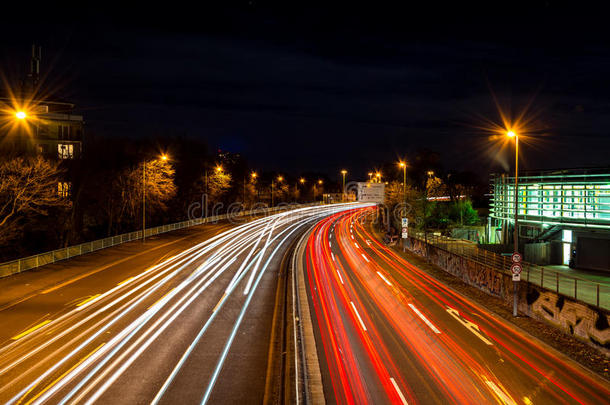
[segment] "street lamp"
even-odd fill
[[[347,170],[341,170],[341,172],[343,179],[342,196],[342,202],[345,202],[345,177],[347,173]]]
[[[371,172],[368,173],[369,178],[369,182],[372,182],[372,179],[373,173]]]
[[[505,134],[510,138],[515,138],[515,174],[514,197],[514,254],[517,254],[519,249],[518,240],[518,161],[519,141],[519,137],[514,131],[510,130]],[[518,281],[514,280],[513,283],[513,316],[516,317],[517,315],[518,297]]]
[[[407,165],[405,162],[401,161],[398,163],[399,167],[403,169],[403,195],[405,206],[406,208],[406,169]]]
[[[379,184],[381,181],[381,174],[382,173],[378,172],[375,174],[376,180]]]
[[[142,241],[145,242],[146,217],[146,163],[148,163],[144,159],[143,164],[143,188],[142,193],[143,191],[142,200],[143,207],[142,220]],[[166,154],[162,154],[158,159],[164,162],[168,160],[168,156]]]
[[[26,118],[27,116],[27,114],[23,111],[17,111],[15,114],[16,118],[20,120],[22,120]]]
[[[275,183],[274,185],[274,181],[272,178],[271,185],[271,196],[272,208],[274,205],[274,189]],[[283,177],[281,175],[277,177],[278,182],[282,182],[283,181]]]

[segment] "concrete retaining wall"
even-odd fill
[[[605,310],[573,299],[525,281],[521,281],[519,295],[519,311],[535,319],[543,321],[600,349],[610,356],[610,311]],[[508,306],[512,306],[513,292],[512,280],[511,276],[489,266],[430,245],[428,245],[428,253],[430,262],[459,278],[468,284],[503,300]],[[417,239],[410,238],[410,250],[421,256],[426,256],[426,243]]]

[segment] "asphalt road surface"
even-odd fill
[[[336,214],[319,222],[308,238],[305,258],[306,278],[326,400],[330,403],[352,404],[417,403],[444,404],[448,403],[473,404],[493,403],[508,404],[556,404],[560,403],[607,404],[610,400],[610,385],[604,380],[505,321],[496,317],[475,303],[440,283],[376,240],[362,223],[373,208],[364,208]]]
[[[21,299],[9,300],[0,312],[0,403],[19,404],[42,403],[103,403],[122,404],[261,403],[263,398],[276,283],[276,270],[290,242],[317,221],[333,213],[349,209],[354,205],[336,205],[331,207],[312,207],[299,209],[259,219],[227,229],[211,227],[207,233],[147,252],[134,253],[112,263],[78,270],[71,269],[71,261],[65,262],[63,272],[72,277],[49,288],[27,293]],[[35,284],[40,278],[53,276],[42,271],[21,276]],[[11,286],[11,280],[0,281],[0,285]],[[87,263],[84,258],[72,263]]]

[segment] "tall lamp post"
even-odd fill
[[[271,185],[271,204],[273,208],[274,206],[274,188],[275,186],[274,181],[272,178]],[[283,180],[283,178],[281,175],[277,177],[278,182],[280,182],[280,184]]]
[[[406,186],[406,166],[407,166],[406,162],[402,161],[399,162],[399,167],[403,169],[403,204],[404,202],[403,210],[404,208],[403,218],[406,218],[407,211],[406,207],[407,207]],[[401,236],[403,240],[403,253],[406,249],[406,239],[402,234]]]
[[[515,174],[514,197],[514,235],[513,237],[514,241],[514,255],[518,254],[519,247],[518,242],[518,164],[519,142],[519,136],[514,131],[510,130],[505,134],[510,138],[515,138]],[[518,298],[519,282],[513,279],[513,316],[517,317]]]
[[[347,172],[347,170],[341,170],[342,178],[343,178],[342,193],[342,202],[345,202],[345,180]]]
[[[299,184],[300,182],[302,189],[305,183],[305,179],[301,177],[299,180]],[[296,194],[298,193],[295,193],[295,200],[296,198]],[[303,199],[301,196],[301,201],[303,201]],[[297,190],[298,192],[298,187]]]
[[[143,188],[142,193],[143,191],[142,200],[143,207],[142,218],[142,241],[145,242],[146,219],[146,164],[146,160],[144,160],[143,165]],[[167,161],[169,156],[162,154],[159,159],[163,161]]]
[[[258,175],[257,174],[255,171],[253,171],[250,176],[251,176],[251,180],[254,188],[254,191],[257,197],[257,201],[258,199],[258,194],[255,182]]]

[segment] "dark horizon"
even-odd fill
[[[30,46],[33,41],[43,46],[43,67],[49,88],[73,102],[86,121],[86,134],[101,136],[153,137],[182,135],[206,141],[210,150],[220,149],[244,154],[251,165],[263,171],[326,172],[333,179],[345,167],[356,178],[365,178],[368,171],[381,164],[404,157],[413,159],[421,149],[439,152],[444,170],[472,170],[485,180],[488,172],[506,170],[512,164],[509,151],[496,157],[489,135],[477,128],[486,119],[500,123],[493,97],[516,115],[531,102],[528,116],[535,117],[535,141],[524,141],[522,168],[530,170],[608,165],[608,78],[610,52],[602,45],[609,39],[602,23],[603,9],[582,5],[569,7],[553,2],[516,2],[509,11],[487,5],[453,6],[440,11],[424,6],[340,7],[297,7],[254,2],[235,2],[228,6],[208,6],[204,11],[120,9],[120,13],[88,7],[64,11],[48,6],[28,16],[27,22],[15,21],[3,27],[3,66],[8,80],[27,67]],[[68,23],[55,24],[61,14]]]

